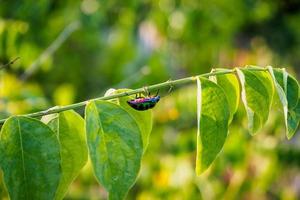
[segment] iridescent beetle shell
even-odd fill
[[[160,99],[160,96],[158,95],[154,96],[146,97],[141,97],[130,100],[127,101],[128,104],[133,108],[137,110],[142,111],[147,110],[153,108]]]

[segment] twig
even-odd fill
[[[14,64],[19,58],[20,60],[20,57],[16,57],[16,58],[9,62],[1,66],[0,65],[0,70],[4,69],[5,68],[10,65]]]
[[[108,96],[105,96],[92,99],[77,103],[64,106],[56,106],[43,111],[22,115],[22,116],[31,117],[39,117],[50,114],[57,113],[68,110],[75,109],[82,107],[88,104],[89,101],[98,100],[108,100],[131,95],[140,93],[144,92],[144,87],[130,91],[121,93]],[[197,77],[207,77],[211,76],[218,75],[230,74],[235,73],[235,69],[225,69],[221,71],[216,71],[199,75],[180,79],[174,80],[169,80],[165,82],[153,85],[147,87],[148,90],[151,91],[167,87],[171,87],[178,85],[182,85],[196,81]],[[267,71],[267,69],[265,68],[250,68],[247,70],[258,71]],[[4,119],[0,120],[0,124],[2,124],[9,118]]]
[[[66,40],[70,35],[80,27],[80,22],[78,21],[74,21],[67,26],[43,53],[29,66],[21,77],[21,80],[25,81],[26,80],[34,73],[42,63],[56,51]]]

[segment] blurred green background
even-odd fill
[[[231,68],[249,64],[263,66],[284,67],[297,77],[300,72],[300,0],[226,0],[199,1],[195,0],[130,0],[126,1],[74,0],[61,1],[57,0],[0,0],[0,63],[4,64],[20,56],[20,60],[0,71],[0,119],[14,114],[29,113],[57,105],[64,105],[103,95],[108,88],[135,88],[165,81],[208,72],[214,67],[224,67]],[[230,129],[230,133],[223,150],[213,165],[206,173],[199,177],[195,176],[196,120],[196,88],[192,85],[175,89],[171,94],[164,97],[154,110],[154,125],[149,146],[142,163],[142,168],[137,182],[130,191],[127,199],[149,200],[164,199],[180,200],[217,199],[300,199],[300,134],[289,141],[285,138],[284,123],[281,110],[275,105],[267,124],[255,137],[249,137],[246,127],[245,111],[241,105]],[[93,175],[90,164],[87,164],[70,188],[65,199],[106,199],[107,195],[104,189],[98,185]],[[7,199],[7,193],[2,182],[0,188],[1,199]],[[82,114],[82,108],[77,111]],[[162,91],[163,96],[167,93]]]

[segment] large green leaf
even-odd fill
[[[204,172],[211,164],[222,149],[226,139],[228,131],[228,126],[230,115],[230,111],[228,101],[223,89],[215,83],[205,78],[197,79],[197,103],[198,107],[197,112],[198,123],[197,144],[197,151],[196,170],[197,174]]]
[[[60,156],[60,151],[59,142],[54,132],[47,126],[43,123],[35,119],[19,116],[8,118],[3,126],[1,132],[0,141],[1,155],[0,159],[1,165],[4,175],[4,180],[11,198],[16,200],[27,199],[25,200],[39,199],[43,200],[48,199],[53,199],[61,177]]]
[[[50,127],[57,135],[59,139],[61,151],[61,157],[62,177],[61,177],[58,189],[57,188],[55,199],[62,199],[65,195],[67,191],[69,186],[72,182],[78,175],[83,166],[86,164],[88,154],[86,141],[85,136],[85,132],[84,121],[82,117],[73,110],[68,110],[70,111],[65,111],[58,114],[55,114],[53,118],[47,123]]]
[[[248,121],[248,128],[251,134],[253,135],[264,125],[268,118],[269,113],[272,103],[274,90],[272,80],[268,72],[264,71],[254,71],[249,68],[245,68],[241,69],[236,69],[242,88],[242,100],[244,104],[247,113]]]
[[[299,89],[299,85],[296,79],[294,78],[290,75],[283,69],[273,69],[272,67],[268,67],[269,72],[271,75],[278,95],[283,107],[284,116],[285,120],[286,128],[286,134],[288,139],[292,138],[298,127],[299,122],[300,118],[299,116],[300,114]]]
[[[123,199],[136,180],[140,168],[140,164],[143,152],[142,134],[136,121],[125,109],[118,105],[110,102],[98,100],[90,102],[86,107],[86,111],[85,115],[86,119],[86,127],[88,147],[90,156],[96,177],[100,182],[109,192],[109,199]]]
[[[118,104],[124,108],[136,121],[137,122],[142,134],[143,144],[143,151],[145,152],[147,148],[149,142],[149,138],[152,128],[152,110],[138,111],[134,109],[128,105],[127,101],[132,99],[132,97],[124,96],[126,97],[123,97],[119,98]],[[110,90],[112,91],[106,94],[107,95],[109,95],[121,93],[131,91],[130,89],[119,89],[117,90]]]
[[[238,80],[234,74],[221,74],[223,75],[218,75],[214,76],[214,82],[215,82],[220,86],[222,87],[225,93],[229,104],[230,112],[230,118],[229,122],[231,122],[233,118],[233,117],[236,112],[238,108],[240,96],[240,91],[239,84]],[[218,68],[213,70],[216,71],[221,71],[225,69]]]

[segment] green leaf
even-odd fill
[[[298,102],[299,94],[299,85],[296,79],[290,75],[283,69],[273,69],[274,75],[277,82],[282,88],[284,90],[288,104],[288,109],[291,109],[296,107]]]
[[[296,79],[294,78],[290,75],[283,69],[273,69],[273,68],[269,66],[268,69],[273,79],[274,84],[278,95],[283,107],[284,116],[285,120],[286,128],[286,134],[288,139],[292,138],[298,127],[300,116],[299,118],[300,113],[299,90],[299,85]]]
[[[236,112],[238,108],[240,96],[240,91],[239,84],[238,80],[234,74],[224,74],[220,75],[214,76],[215,81],[214,82],[218,84],[218,85],[222,87],[225,93],[229,104],[230,114],[230,118],[229,123],[232,121],[233,117]],[[214,70],[217,71],[221,71],[225,69],[218,68]]]
[[[196,171],[198,175],[206,170],[211,164],[215,159],[223,147],[228,131],[228,124],[230,116],[230,113],[228,101],[223,89],[218,85],[211,81],[205,78],[197,78],[197,116],[198,122],[197,145],[197,150]]]
[[[0,160],[2,169],[4,174],[4,180],[8,190],[11,199],[21,200],[22,199],[42,199],[53,199],[61,177],[60,156],[60,149],[58,140],[54,132],[47,126],[43,123],[35,119],[21,116],[8,118],[3,126],[1,132],[0,140],[1,156]]]
[[[292,109],[291,108],[288,112],[287,125],[288,123],[287,138],[290,139],[291,139],[297,130],[298,128],[300,117],[300,103],[298,98],[298,103],[296,107]]]
[[[274,90],[272,80],[268,72],[262,71],[251,71],[251,68],[245,68],[243,69],[236,69],[242,88],[242,100],[244,104],[246,111],[248,119],[248,127],[250,134],[254,135],[260,128],[262,128],[266,121],[267,121],[272,102]]]
[[[95,174],[100,183],[109,191],[109,199],[124,199],[128,191],[135,182],[140,168],[140,164],[143,152],[142,134],[136,121],[128,112],[119,105],[105,101],[99,100],[90,102],[86,107],[86,129],[89,152]]]
[[[86,141],[85,136],[85,132],[84,121],[82,117],[73,110],[69,110],[53,115],[56,116],[47,123],[52,130],[56,133],[59,139],[61,151],[61,156],[62,176],[60,180],[59,186],[56,192],[55,199],[62,199],[65,195],[67,191],[69,186],[78,175],[83,166],[86,164],[88,154]]]
[[[136,121],[137,122],[142,134],[143,146],[144,152],[146,151],[149,141],[149,137],[151,133],[152,127],[152,110],[140,111],[138,111],[134,109],[128,105],[127,101],[132,99],[132,97],[127,96],[117,99],[120,101],[116,102],[127,111]],[[106,94],[108,95],[117,94],[125,92],[131,91],[131,89],[120,89],[116,90],[110,90],[110,92]]]

